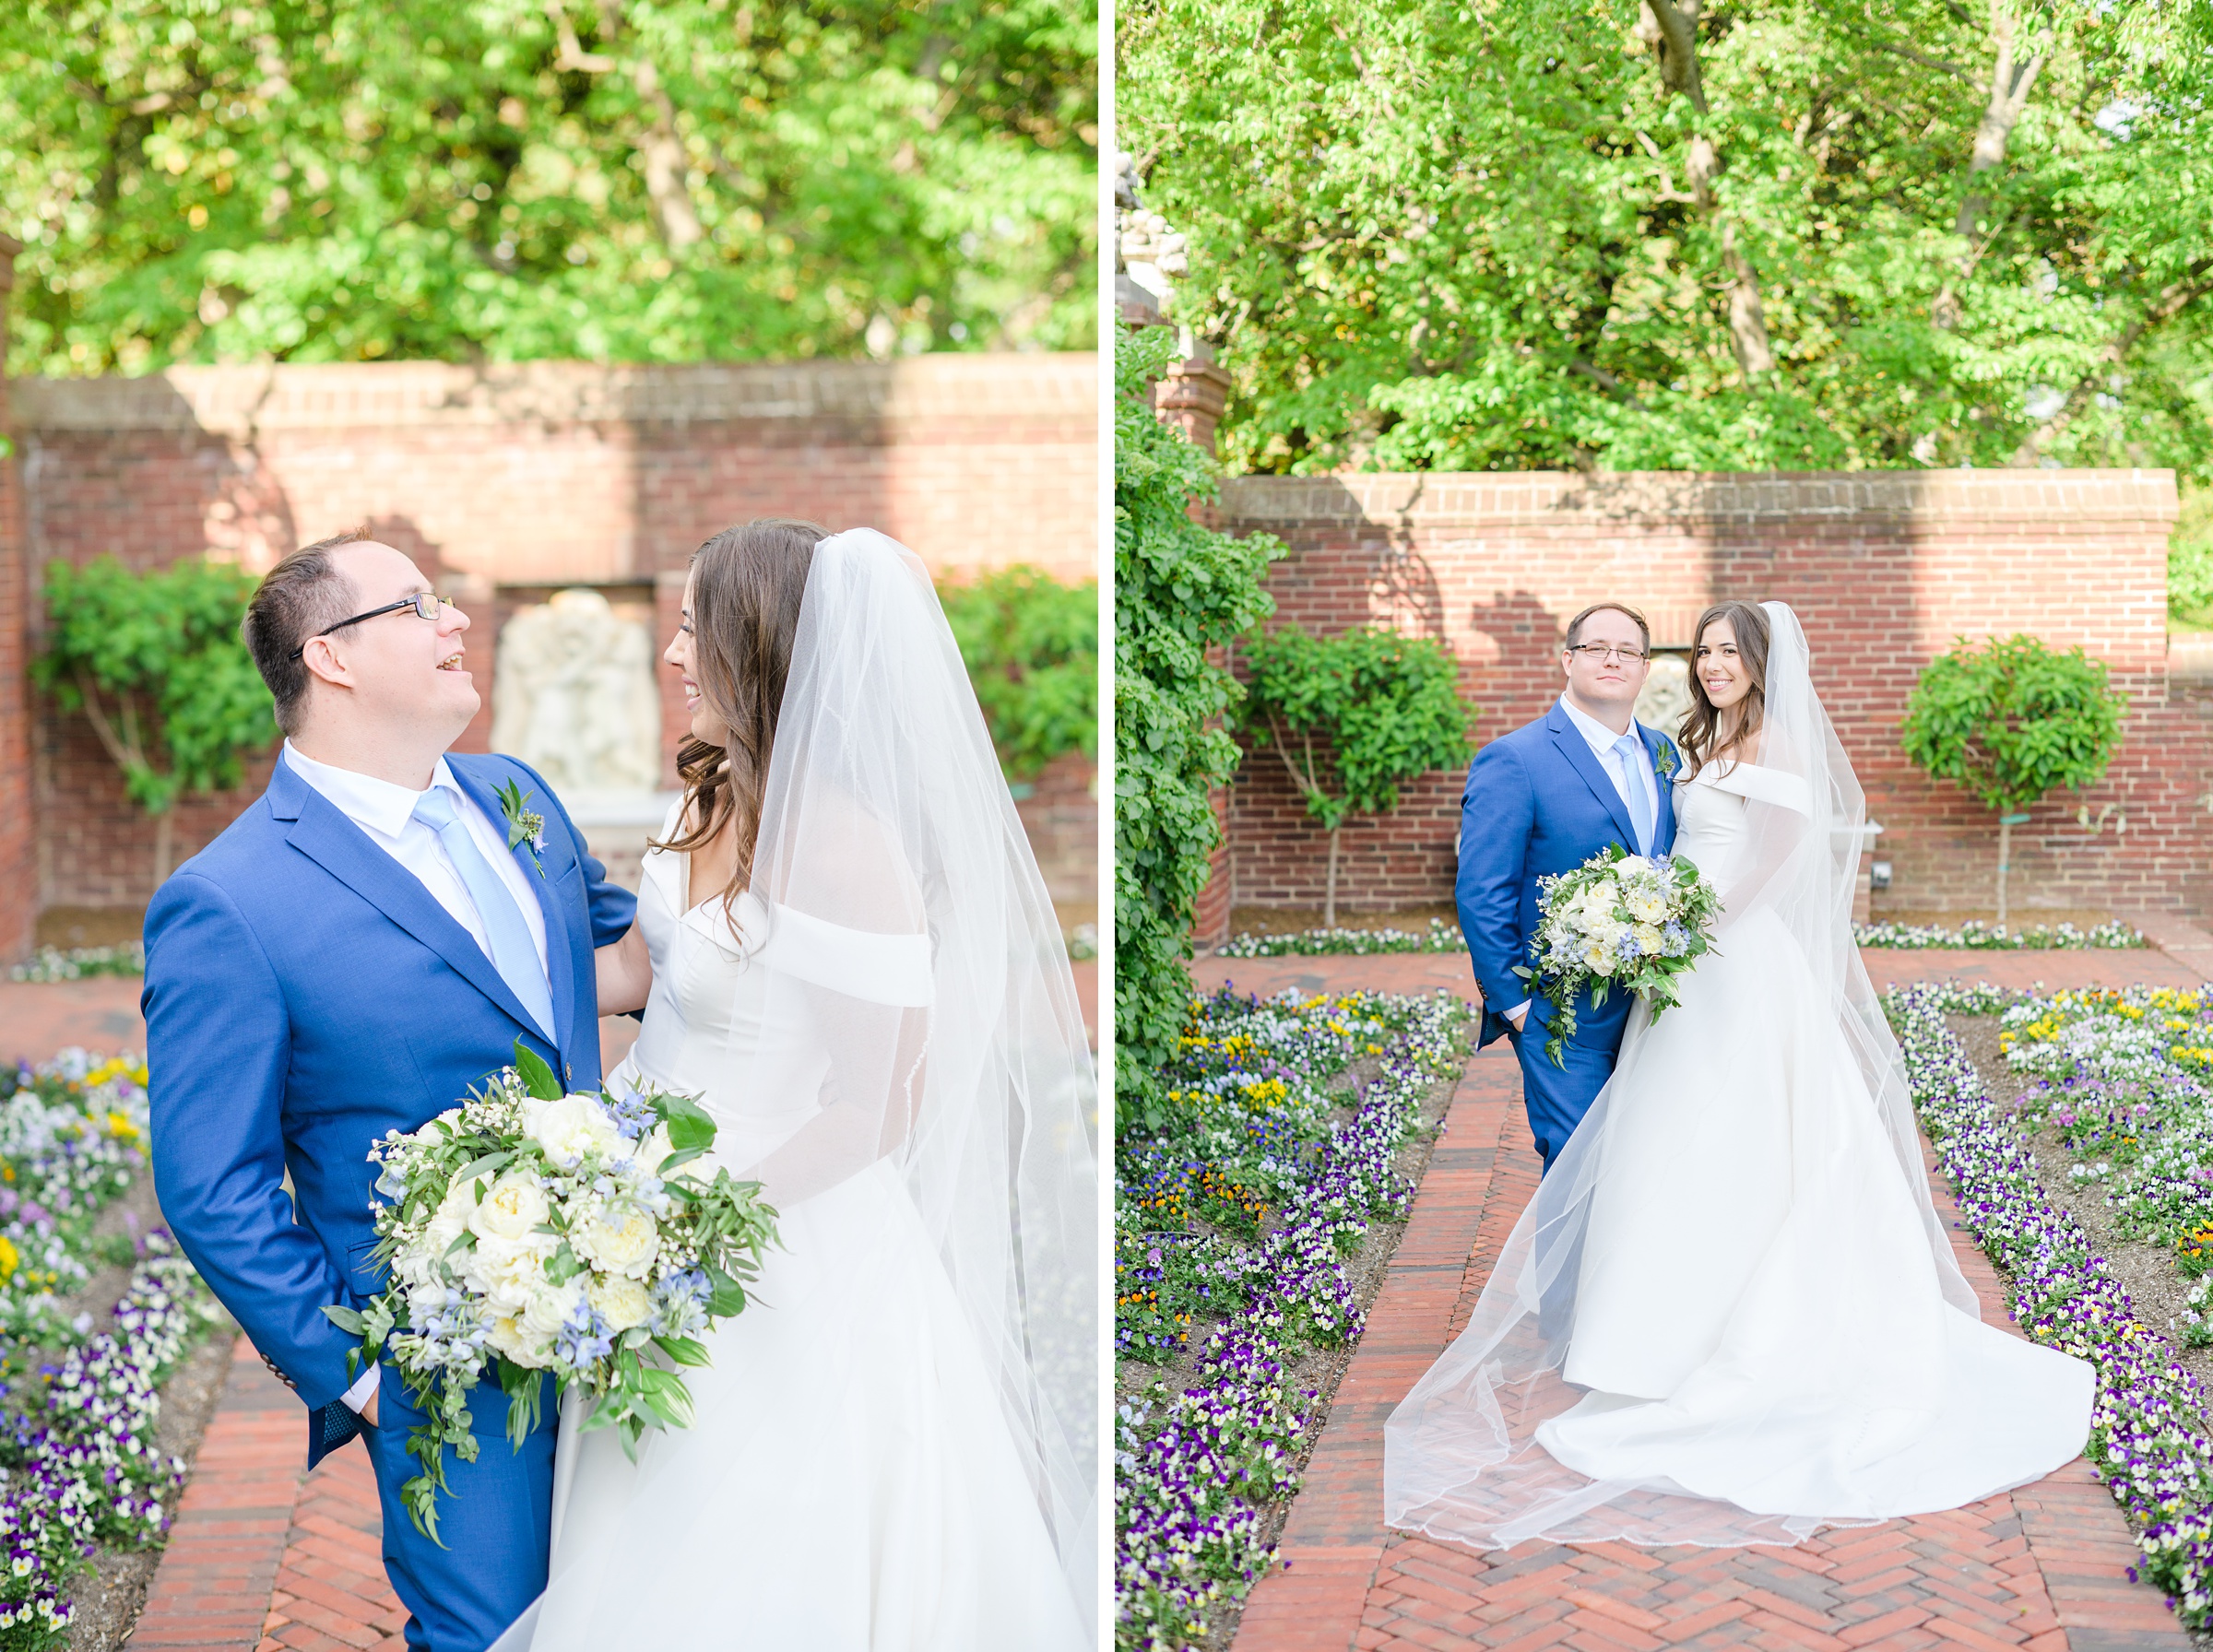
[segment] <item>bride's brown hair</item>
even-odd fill
[[[688,735],[677,756],[685,796],[677,833],[653,847],[687,854],[709,844],[728,822],[734,830],[734,873],[722,897],[727,906],[749,886],[771,756],[813,549],[830,531],[807,520],[769,518],[725,530],[700,546],[691,560],[692,674],[702,701],[728,736],[721,746]]]
[[[1731,625],[1738,654],[1751,678],[1749,692],[1739,703],[1741,720],[1729,747],[1741,755],[1759,733],[1763,721],[1765,680],[1769,642],[1769,621],[1763,609],[1749,602],[1729,601],[1709,607],[1699,617],[1694,631],[1689,681],[1692,703],[1677,733],[1677,742],[1685,749],[1693,773],[1719,753],[1715,749],[1721,714],[1708,696],[1697,667],[1697,648],[1702,643],[1709,626],[1720,620]]]

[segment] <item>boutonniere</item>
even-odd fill
[[[1654,760],[1655,768],[1663,778],[1671,782],[1678,766],[1676,755],[1671,743],[1663,736]]]
[[[533,865],[542,879],[546,876],[540,856],[544,844],[544,818],[525,807],[534,793],[523,793],[517,782],[511,780],[503,786],[494,789],[507,825],[508,846],[511,853],[518,846],[528,845]]]

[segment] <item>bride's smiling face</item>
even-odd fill
[[[695,576],[687,579],[680,624],[664,655],[665,662],[679,670],[692,736],[711,745],[727,744],[727,731],[705,705],[699,688],[694,664],[693,599]]]
[[[1740,655],[1733,626],[1724,620],[1710,622],[1696,646],[1695,669],[1707,696],[1717,710],[1725,710],[1742,702],[1752,689],[1752,673]]]

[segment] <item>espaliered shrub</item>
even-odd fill
[[[1018,566],[989,572],[975,581],[941,584],[938,592],[1006,775],[1017,783],[1032,780],[1055,759],[1070,752],[1096,755],[1098,714],[1098,588],[1095,582],[1064,584],[1035,568]]]

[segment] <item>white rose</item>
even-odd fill
[[[529,1239],[518,1240],[494,1238],[483,1240],[467,1255],[462,1271],[463,1279],[485,1296],[498,1314],[517,1313],[543,1285],[543,1264],[549,1250]]]
[[[456,1106],[446,1110],[410,1134],[414,1140],[434,1145],[443,1139],[444,1133],[439,1127],[455,1125],[462,1116],[462,1109]]]
[[[586,1095],[570,1094],[548,1103],[527,1128],[552,1161],[569,1166],[589,1150],[596,1150],[611,1159],[623,1145],[622,1139],[598,1101]]]
[[[554,1285],[541,1281],[526,1304],[519,1317],[521,1328],[525,1335],[536,1341],[548,1343],[585,1299],[584,1282],[580,1277],[573,1277],[562,1284]]]
[[[657,1174],[664,1161],[674,1152],[673,1145],[665,1125],[657,1124],[640,1140],[633,1150],[637,1169],[647,1174]]]
[[[546,1221],[550,1214],[549,1203],[534,1174],[511,1170],[497,1180],[470,1215],[467,1226],[481,1239],[520,1239]]]
[[[1647,956],[1656,956],[1663,950],[1665,938],[1658,927],[1649,923],[1637,925],[1633,932],[1641,952]]]
[[[647,1214],[632,1207],[621,1210],[619,1221],[610,1221],[605,1214],[587,1219],[571,1235],[571,1245],[577,1255],[607,1273],[644,1279],[658,1253],[658,1227]]]
[[[589,1289],[590,1301],[606,1320],[611,1330],[620,1333],[646,1323],[651,1317],[652,1311],[650,1296],[645,1285],[636,1279],[621,1276],[594,1277]]]
[[[1629,895],[1626,903],[1628,910],[1634,917],[1649,925],[1663,917],[1666,912],[1666,902],[1663,895],[1653,891],[1639,889]]]
[[[474,1194],[475,1178],[450,1186],[426,1227],[422,1241],[422,1249],[430,1259],[441,1258],[467,1228],[476,1204]]]
[[[487,1340],[492,1349],[514,1363],[530,1368],[543,1368],[550,1363],[550,1351],[546,1345],[532,1342],[524,1330],[518,1317],[502,1316],[491,1320]]]
[[[1582,957],[1583,963],[1595,974],[1607,975],[1611,974],[1615,962],[1611,948],[1602,943],[1594,943],[1585,948]]]

